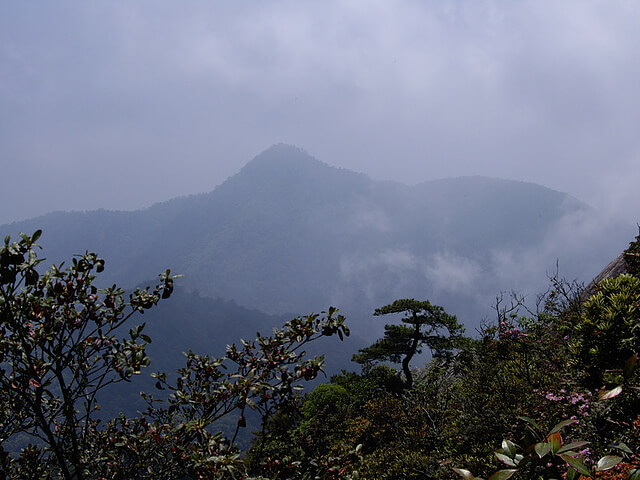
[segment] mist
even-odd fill
[[[496,299],[514,294],[532,311],[543,307],[537,304],[539,297],[549,289],[553,278],[585,286],[625,249],[638,233],[638,228],[605,211],[591,208],[576,207],[575,200],[568,197],[565,212],[548,225],[540,240],[528,245],[500,245],[487,249],[474,250],[471,244],[454,247],[446,242],[441,242],[422,251],[417,247],[373,249],[344,255],[340,261],[339,277],[333,296],[333,303],[359,315],[363,312],[373,313],[374,309],[400,298],[428,299],[456,315],[472,335],[485,323],[496,320]],[[364,328],[356,332],[364,338],[374,339],[382,334],[383,321],[378,322],[370,317],[362,321]],[[374,207],[362,205],[353,218],[388,218]],[[364,223],[353,223],[353,228],[375,232],[377,227]],[[470,223],[465,243],[470,243],[475,225]]]
[[[363,172],[375,179],[414,184],[426,180],[475,174],[533,182],[570,194],[633,225],[640,217],[640,138],[636,132],[640,119],[639,4],[626,1],[459,1],[425,2],[402,0],[391,4],[355,0],[343,2],[149,2],[2,2],[0,14],[0,224],[59,210],[138,209],[169,198],[212,190],[259,152],[280,141],[300,146],[328,164]],[[445,269],[435,258],[423,268]]]

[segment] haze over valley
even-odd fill
[[[330,306],[340,307],[350,320],[351,329],[368,340],[380,334],[382,325],[370,316],[375,308],[402,297],[428,299],[458,316],[471,332],[493,315],[492,306],[498,293],[514,290],[532,299],[547,288],[548,276],[556,272],[567,278],[588,282],[623,248],[633,230],[617,218],[609,218],[569,195],[534,184],[476,176],[422,182],[410,187],[396,182],[373,181],[364,174],[329,166],[297,147],[281,144],[268,148],[210,193],[171,199],[148,208],[130,212],[114,211],[58,212],[0,227],[2,236],[43,229],[42,243],[49,262],[60,262],[88,249],[95,250],[108,261],[101,281],[131,287],[151,280],[154,274],[169,268],[183,276],[178,285],[203,296],[229,301],[279,317],[318,312]]]
[[[85,2],[59,0],[46,2],[0,1],[0,240],[0,410],[0,477],[67,480],[188,479],[388,480],[640,478],[640,134],[640,2],[628,0],[437,0],[219,1],[117,0]]]
[[[640,123],[639,64],[637,57],[639,7],[627,2],[571,1],[560,8],[531,1],[503,4],[492,2],[419,2],[404,0],[388,5],[357,1],[316,4],[289,1],[193,4],[112,2],[88,4],[4,2],[0,13],[0,233],[15,235],[43,229],[42,243],[48,262],[68,261],[73,254],[96,250],[108,263],[100,282],[133,287],[167,268],[184,275],[177,283],[194,303],[211,301],[257,311],[258,324],[279,324],[283,318],[338,306],[362,342],[380,336],[384,323],[370,316],[375,308],[401,297],[428,299],[458,316],[472,334],[485,318],[492,318],[494,298],[502,291],[519,291],[534,305],[536,294],[546,289],[549,273],[587,283],[633,239],[640,214],[640,143],[635,126]],[[227,329],[229,343],[238,332]]]

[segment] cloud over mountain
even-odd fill
[[[0,228],[2,234],[42,229],[47,258],[57,262],[86,249],[95,250],[108,260],[105,281],[135,284],[168,267],[185,276],[181,284],[199,290],[201,294],[235,300],[242,305],[272,313],[299,313],[318,311],[333,303],[362,320],[376,307],[400,297],[427,298],[474,323],[486,314],[496,292],[519,287],[532,294],[545,287],[546,275],[559,259],[562,274],[588,281],[624,244],[626,231],[610,227],[616,222],[603,219],[592,209],[565,194],[532,184],[481,177],[467,177],[421,183],[412,187],[396,183],[374,181],[362,174],[329,166],[296,147],[281,144],[268,149],[210,193],[171,200],[136,212],[56,213]]]

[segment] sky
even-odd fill
[[[565,192],[635,224],[640,218],[640,4],[634,0],[518,0],[506,1],[464,0],[224,1],[119,0],[86,2],[0,2],[0,224],[28,218],[56,210],[137,209],[178,196],[210,191],[270,145],[282,142],[297,145],[325,163],[365,173],[377,180],[393,180],[408,184],[446,177],[481,175],[533,182]]]

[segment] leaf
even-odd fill
[[[512,476],[518,471],[515,469],[503,469],[505,470],[500,470],[494,473],[490,476],[488,480],[507,480]]]
[[[589,444],[591,442],[583,441],[576,441],[565,445],[557,452],[560,453],[564,453],[574,449],[582,447]]]
[[[31,238],[32,243],[33,242],[37,241],[40,237],[42,233],[42,231],[41,229],[37,229],[33,234]]]
[[[474,476],[469,470],[452,467],[452,470],[464,479],[467,480],[474,480],[475,478]]]
[[[499,460],[506,464],[506,465],[515,467],[516,465],[513,459],[504,454],[499,452],[495,452],[495,455],[497,458]]]
[[[517,446],[512,442],[505,438],[502,442],[502,446],[503,452],[509,456],[509,457],[514,458],[517,450]]]
[[[621,442],[615,442],[611,444],[610,443],[609,447],[617,449],[629,455],[633,455],[633,452],[625,443]]]
[[[534,448],[535,451],[540,458],[544,457],[544,456],[550,452],[552,447],[549,443],[545,442],[540,442],[535,445]]]
[[[549,435],[548,435],[547,439],[550,445],[550,447],[554,454],[557,453],[562,446],[562,438],[560,434],[561,433],[556,432]]]
[[[569,420],[564,420],[555,425],[549,433],[553,434],[559,431],[563,428],[567,426],[578,422],[578,420],[574,419],[567,419]]]
[[[599,459],[596,465],[596,471],[604,471],[609,469],[613,467],[622,461],[622,457],[610,455],[608,455]]]
[[[575,458],[565,454],[561,454],[560,457],[569,465],[575,470],[581,474],[590,477],[592,472],[579,460]]]
[[[618,386],[613,389],[608,391],[601,390],[598,396],[600,401],[601,400],[607,400],[615,397],[619,395],[622,391],[622,386]]]
[[[536,429],[540,431],[542,429],[539,424],[538,424],[532,419],[528,417],[524,416],[518,416],[517,418],[526,422],[533,426]]]
[[[581,476],[581,474],[576,470],[571,468],[567,470],[566,477],[567,475],[567,480],[579,480]]]

